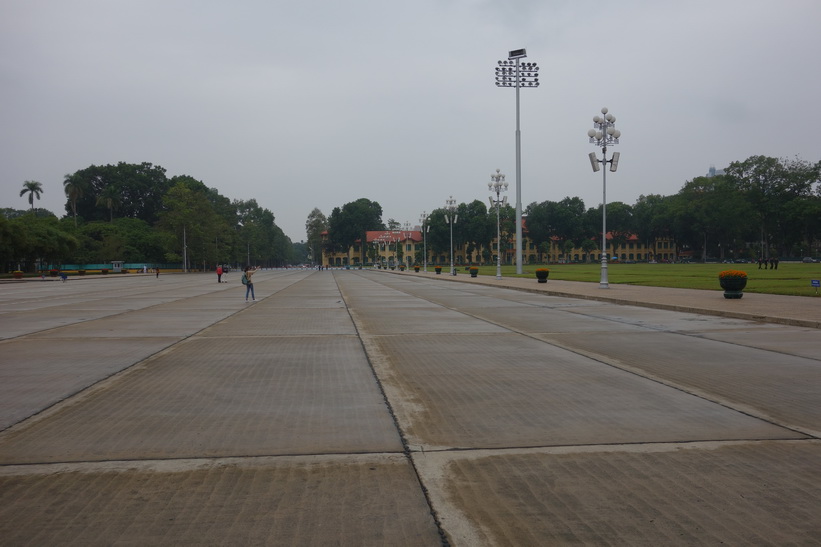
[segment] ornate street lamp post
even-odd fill
[[[496,69],[496,86],[501,87],[512,87],[516,89],[516,130],[515,134],[516,156],[516,274],[522,274],[522,210],[521,187],[521,143],[520,120],[520,102],[519,91],[520,87],[534,88],[539,86],[538,72],[539,68],[536,63],[526,63],[520,64],[520,59],[527,57],[525,49],[510,51],[508,59],[504,61],[500,60]]]
[[[445,221],[450,224],[450,265],[451,275],[455,276],[456,274],[454,263],[453,240],[453,225],[458,221],[458,215],[456,215],[456,202],[450,195],[450,198],[446,200],[445,210],[449,213],[445,215]]]
[[[427,224],[428,220],[427,214],[424,210],[420,218],[420,225],[422,230],[423,236],[423,250],[424,254],[423,259],[423,263],[424,267],[422,271],[427,272],[427,260],[426,239],[426,235],[428,228],[429,228]]]
[[[411,239],[411,235],[410,231],[411,229],[411,225],[409,221],[405,221],[404,225],[403,244],[405,247],[405,252],[403,255],[403,265],[404,263],[408,269],[412,266],[412,256],[406,253],[408,246],[407,242]]]
[[[589,142],[602,149],[602,159],[598,160],[594,151],[589,154],[590,162],[594,172],[600,171],[600,163],[605,166],[610,163],[610,171],[614,173],[617,169],[620,153],[616,151],[608,161],[606,156],[607,146],[618,144],[621,133],[614,126],[616,119],[606,108],[601,108],[602,116],[593,116],[594,128],[588,131]],[[607,169],[603,169],[602,235],[602,248],[600,288],[605,289],[609,288],[607,267],[606,220],[606,175]]]
[[[497,259],[496,280],[502,280],[501,269],[501,257],[500,220],[500,207],[507,203],[507,195],[500,200],[500,193],[507,190],[508,184],[505,180],[505,175],[500,173],[500,169],[496,169],[496,173],[491,175],[491,182],[487,184],[490,191],[495,192],[496,196],[495,201],[492,195],[489,199],[491,206],[495,206],[497,215]]]

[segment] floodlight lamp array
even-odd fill
[[[514,60],[500,60],[495,70],[496,85],[499,87],[517,87],[517,82],[519,87],[539,87],[539,68],[535,62],[518,63]]]

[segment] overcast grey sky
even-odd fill
[[[451,194],[458,202],[487,201],[489,174],[499,167],[511,183],[507,199],[515,202],[515,91],[494,86],[494,68],[513,49],[524,48],[540,69],[541,87],[521,90],[522,202],[526,204],[578,195],[591,208],[602,202],[601,173],[593,173],[586,156],[595,149],[585,136],[601,106],[608,106],[621,133],[619,172],[608,176],[607,199],[632,204],[643,193],[675,194],[686,181],[755,154],[819,161],[821,3],[816,0],[624,0],[617,2],[574,0],[222,0],[0,0],[0,207],[27,208],[27,201],[18,196],[24,180],[40,180],[45,191],[38,205],[64,215],[63,175],[96,164],[149,162],[166,168],[168,176],[188,174],[232,199],[256,199],[294,242],[305,240],[305,218],[315,206],[328,216],[333,208],[365,196],[382,204],[384,218],[417,225],[421,212],[441,207]]]

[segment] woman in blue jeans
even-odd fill
[[[252,275],[259,269],[258,267],[253,269],[249,266],[247,266],[243,274],[247,281],[246,286],[246,295],[245,300],[248,301],[248,296],[250,292],[252,300],[255,300],[254,289],[252,279]]]

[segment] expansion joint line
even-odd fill
[[[348,300],[343,289],[339,285],[334,274],[334,280],[343,302],[353,325],[374,379],[399,436],[403,448],[403,452],[413,471],[436,527],[443,547],[451,547],[433,503],[428,489],[424,483],[412,455],[413,451],[408,442],[404,431],[400,424],[396,414],[384,388],[383,384],[378,375],[366,343],[361,325],[348,305]]]

